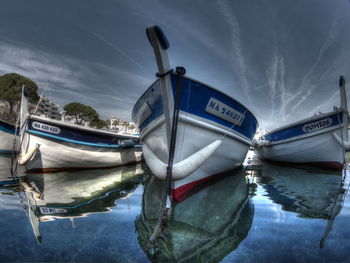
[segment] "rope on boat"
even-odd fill
[[[346,164],[345,151],[344,140],[342,130],[342,125],[343,125],[345,124],[341,123],[340,118],[340,111],[339,111],[337,115],[338,117],[339,128],[341,137],[342,148],[343,162],[343,169],[345,168],[346,170]],[[343,110],[342,113],[345,114],[347,113]],[[339,109],[341,110],[343,109]]]
[[[172,172],[174,155],[175,151],[177,130],[179,114],[179,109],[181,93],[182,83],[183,77],[187,70],[183,67],[176,67],[177,80],[176,93],[174,104],[173,119],[172,123],[171,136],[169,150],[169,154],[167,172],[166,180],[165,181],[166,183],[162,197],[160,208],[160,213],[157,224],[152,235],[151,234],[150,241],[152,242],[158,238],[161,233],[164,226],[167,220],[167,215],[170,208],[170,199],[172,179]],[[168,74],[172,71],[169,71],[163,74]]]

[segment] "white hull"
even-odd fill
[[[0,131],[0,153],[9,153],[13,151],[13,143],[14,135],[1,130]],[[20,150],[19,149],[19,136],[16,136],[16,151]]]
[[[333,134],[335,134],[339,137],[341,136],[339,130],[335,131],[330,131],[315,135],[306,137],[304,136],[297,139],[291,140],[289,142],[277,143],[264,146],[256,151],[257,155],[261,158],[281,162],[296,163],[309,164],[313,164],[331,168],[341,168],[344,160],[344,152],[343,147]]]
[[[194,186],[202,180],[221,173],[235,169],[241,166],[250,146],[249,141],[245,142],[233,138],[233,134],[228,131],[228,135],[224,137],[222,144],[217,149],[209,158],[206,162],[190,175],[182,179],[174,181],[172,187],[175,191],[181,187],[189,187]],[[180,117],[178,125],[176,147],[174,157],[174,163],[180,162],[214,141],[224,136],[226,131],[219,128],[212,125],[211,128],[205,128],[201,127],[200,122],[194,121],[185,121],[186,117]],[[149,130],[143,138],[143,143],[147,145],[160,160],[167,163],[168,153],[167,144],[165,135],[165,129],[164,118],[155,122],[149,126]],[[195,116],[191,116],[191,120],[195,120]],[[153,166],[149,168],[153,171]]]
[[[40,145],[39,149],[32,158],[26,165],[26,170],[41,170],[45,171],[77,169],[113,167],[134,163],[141,162],[142,153],[141,148],[135,148],[121,149],[86,146],[65,142],[48,139],[38,136],[26,133],[26,142],[28,139],[28,145],[27,149],[31,149],[38,144]]]

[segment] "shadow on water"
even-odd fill
[[[217,262],[237,248],[241,241],[247,236],[253,220],[254,208],[249,198],[250,188],[245,175],[244,169],[210,185],[201,186],[201,189],[195,189],[193,194],[180,202],[173,205],[170,219],[164,229],[161,236],[154,244],[150,244],[149,240],[153,232],[159,216],[159,210],[164,182],[154,177],[150,177],[145,186],[142,198],[142,212],[135,222],[138,235],[139,244],[146,253],[149,259],[154,262]]]

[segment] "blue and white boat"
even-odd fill
[[[251,144],[258,125],[256,118],[248,109],[236,100],[220,91],[184,75],[185,69],[178,66],[175,73],[171,69],[167,54],[168,42],[164,34],[158,26],[147,28],[147,34],[154,51],[159,71],[158,78],[137,101],[133,109],[132,118],[140,130],[140,135],[145,161],[155,176],[162,179],[171,178],[173,182],[171,186],[173,197],[181,194],[210,178],[241,166]]]
[[[142,157],[142,150],[139,144],[139,137],[123,135],[107,131],[90,128],[38,116],[28,114],[27,102],[25,97],[22,93],[21,114],[21,153],[19,159],[19,163],[26,166],[27,171],[40,171],[44,172],[66,170],[115,167],[140,162]]]
[[[309,118],[289,124],[271,131],[265,134],[259,139],[256,153],[260,158],[279,162],[293,163],[311,165],[327,168],[336,169],[342,169],[345,162],[345,149],[349,147],[348,132],[347,133],[348,122],[348,118],[347,102],[345,88],[345,81],[342,76],[340,79],[340,95],[341,99],[340,108],[334,107],[333,111],[326,113],[317,114]]]
[[[19,144],[16,144],[14,149],[14,138],[18,139],[19,131],[17,130],[16,129],[15,125],[9,123],[3,120],[0,120],[0,153],[4,153],[4,154],[13,152],[13,150],[17,151],[19,148]]]

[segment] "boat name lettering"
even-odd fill
[[[332,125],[332,119],[330,118],[326,118],[312,123],[307,124],[302,127],[302,130],[306,133],[312,132],[318,130],[328,127]]]
[[[243,114],[223,103],[214,98],[211,97],[206,107],[205,111],[218,117],[236,125],[237,126],[241,126],[242,123],[245,117],[244,114]]]
[[[41,207],[39,208],[41,213],[46,215],[49,214],[60,214],[67,213],[67,210],[62,208],[55,208],[45,207]]]
[[[32,124],[32,127],[35,129],[51,133],[55,134],[59,134],[61,132],[60,128],[53,126],[38,122],[34,121]]]

